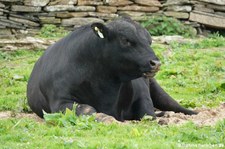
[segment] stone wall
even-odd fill
[[[180,19],[184,20],[188,20],[187,24],[188,23],[191,23],[193,27],[197,27],[196,28],[200,27],[205,26],[217,29],[225,29],[225,0],[167,0],[167,2],[163,4],[164,14],[167,16],[171,16]]]
[[[8,37],[12,37],[29,34],[34,34],[45,24],[54,24],[58,26],[62,26],[69,29],[85,24],[93,22],[104,22],[115,18],[122,15],[129,15],[135,20],[139,21],[148,19],[151,16],[160,14],[174,17],[180,19],[188,24],[190,24],[197,28],[202,24],[218,28],[225,28],[225,0],[166,0],[97,0],[0,0],[0,38]]]

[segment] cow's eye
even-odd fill
[[[124,37],[122,37],[121,40],[121,44],[124,46],[131,46],[132,44],[132,42],[128,39]]]

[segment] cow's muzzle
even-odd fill
[[[149,70],[151,71],[143,73],[143,76],[146,77],[151,78],[155,76],[155,75],[160,69],[161,64],[160,61],[154,60],[150,60],[149,64],[151,69]]]

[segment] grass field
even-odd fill
[[[95,122],[94,117],[75,117],[72,111],[68,111],[67,115],[50,115],[49,118],[55,123],[43,122],[39,122],[34,119],[28,118],[16,118],[0,119],[0,148],[6,149],[11,148],[44,148],[48,149],[55,148],[114,148],[122,149],[143,148],[221,148],[225,147],[225,119],[219,122],[214,126],[204,126],[200,127],[190,122],[181,126],[171,125],[166,126],[158,125],[156,121],[151,121],[145,118],[140,122],[131,122],[128,124],[104,124]],[[184,106],[190,108],[200,107],[204,106],[209,107],[217,107],[220,103],[225,102],[225,38],[216,36],[199,40],[195,40],[191,43],[172,43],[169,45],[153,44],[153,48],[163,63],[161,69],[156,77],[158,81],[167,92]],[[31,112],[26,102],[26,84],[35,61],[42,55],[43,50],[28,50],[23,49],[13,52],[0,52],[0,111],[27,112]]]

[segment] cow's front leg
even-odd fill
[[[141,117],[142,119],[145,115],[149,115],[153,117],[154,120],[156,117],[153,105],[151,98],[146,97],[144,98],[139,98],[133,103],[132,110],[133,115],[132,119],[135,120],[141,120]]]
[[[197,114],[197,112],[187,109],[183,107],[171,97],[164,91],[156,81],[153,77],[151,80],[150,78],[150,84],[149,82],[150,88],[150,94],[155,108],[156,108],[163,111],[170,111],[179,112],[190,115],[195,114]]]
[[[153,117],[154,119],[156,116],[154,111],[154,107],[150,95],[148,83],[148,79],[141,78],[137,78],[139,79],[132,80],[133,93],[132,97],[133,95],[132,105],[130,109],[126,114],[125,112],[125,119],[138,120],[139,120],[145,115],[149,115]]]

